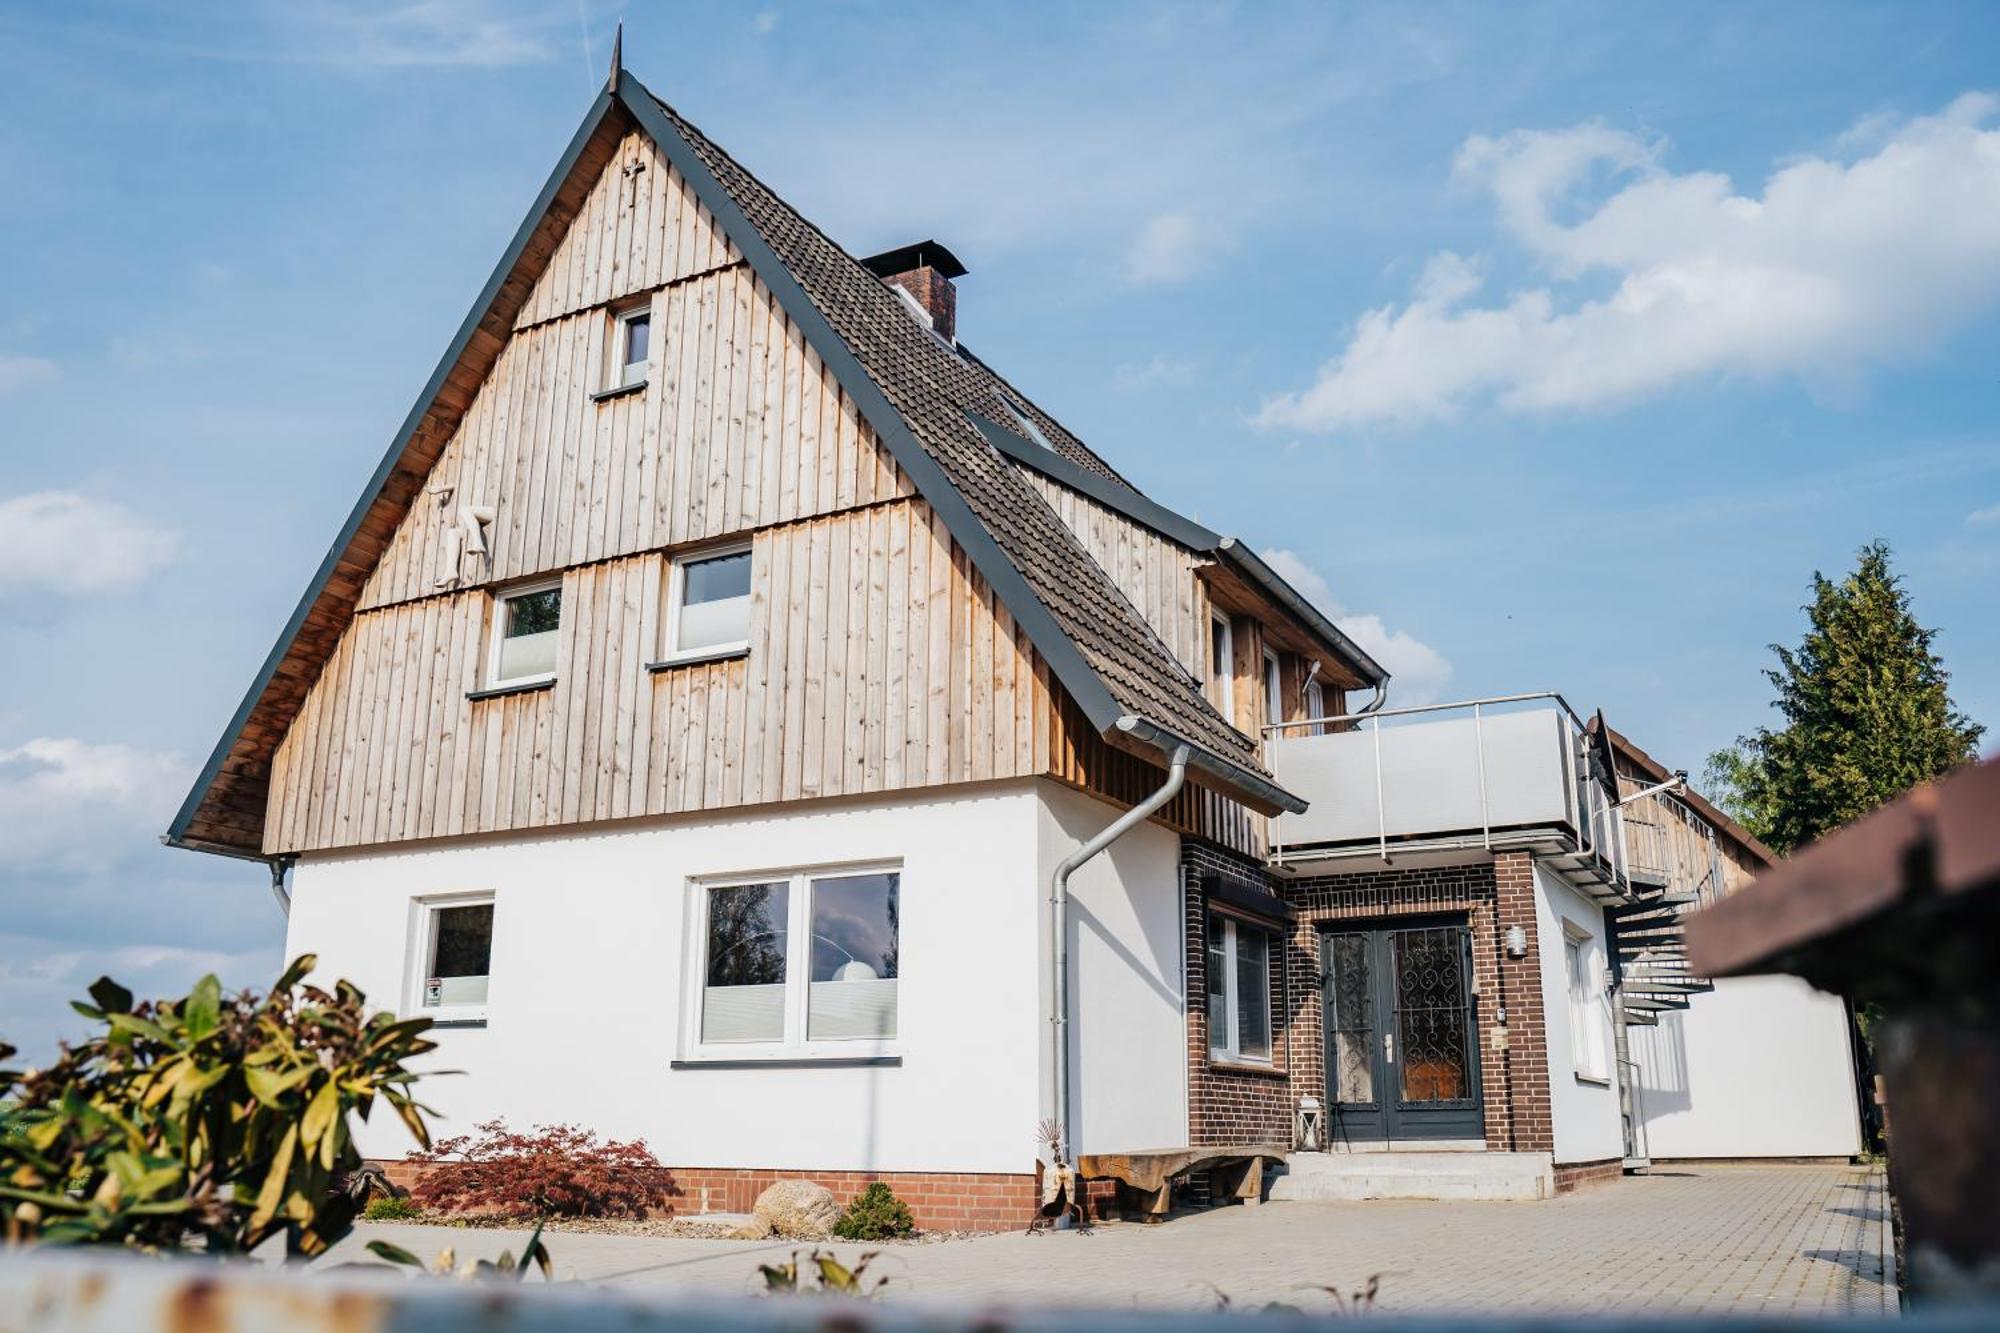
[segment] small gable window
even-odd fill
[[[749,647],[752,553],[747,545],[685,557],[674,562],[668,616],[668,662],[707,660],[744,653]]]
[[[1284,721],[1283,711],[1282,682],[1280,660],[1277,654],[1267,649],[1263,655],[1263,688],[1264,720],[1267,725],[1276,725]]]
[[[488,688],[501,688],[554,680],[563,597],[560,583],[538,585],[497,595],[494,637],[487,681]]]
[[[647,380],[650,354],[651,306],[647,305],[628,310],[617,318],[614,343],[615,350],[612,388],[626,388],[644,384]]]
[[[1234,707],[1233,680],[1233,634],[1230,619],[1218,610],[1212,614],[1210,626],[1210,678],[1214,688],[1211,699],[1226,717],[1233,719]]]

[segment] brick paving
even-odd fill
[[[1894,1315],[1897,1302],[1885,1275],[1886,1195],[1879,1170],[1836,1166],[1673,1166],[1537,1203],[1387,1201],[1343,1204],[1279,1204],[1193,1213],[1160,1226],[1107,1225],[1088,1235],[1003,1235],[886,1249],[873,1270],[891,1278],[887,1299],[983,1306],[1213,1307],[1224,1294],[1236,1309],[1277,1300],[1316,1310],[1333,1304],[1317,1287],[1351,1290],[1380,1274],[1376,1313],[1475,1312]],[[553,1233],[549,1238],[559,1274],[637,1288],[746,1292],[758,1287],[755,1267],[796,1247],[782,1244]],[[363,1240],[384,1237],[428,1255],[449,1242],[463,1259],[519,1247],[521,1236],[497,1232],[370,1226],[335,1254],[355,1258]],[[850,1256],[868,1247],[842,1244],[836,1248]]]

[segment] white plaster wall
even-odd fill
[[[1688,1010],[1663,1014],[1658,1027],[1631,1029],[1628,1044],[1639,1069],[1638,1108],[1650,1155],[1662,1158],[1793,1156],[1850,1156],[1861,1148],[1848,1019],[1841,1001],[1787,975],[1719,980],[1714,991],[1693,995]]]
[[[1172,1147],[1188,1142],[1183,920],[1178,835],[1150,821],[1134,829],[1072,875],[1069,941],[1071,964],[1071,1133],[1077,1153]],[[1051,873],[1062,859],[1117,818],[1122,809],[1052,783],[1042,784],[1039,883],[1044,900]]]
[[[487,1027],[443,1030],[428,1067],[466,1071],[418,1085],[445,1135],[500,1115],[516,1125],[569,1120],[617,1138],[641,1136],[667,1165],[996,1172],[1031,1170],[1041,1106],[1037,1065],[1044,1032],[1038,976],[1044,807],[1034,781],[954,795],[880,801],[346,855],[308,856],[295,871],[288,951],[320,954],[319,981],[349,977],[377,1004],[402,1006],[412,973],[410,930],[413,897],[490,889],[496,900]],[[902,862],[898,1067],[669,1068],[680,1053],[690,878],[881,859]],[[379,1114],[359,1135],[366,1155],[402,1156],[410,1139],[393,1116]],[[1093,880],[1088,901],[1100,916],[1113,910]]]
[[[1607,1002],[1593,1005],[1588,1039],[1602,1045],[1594,1067],[1607,1074],[1606,1082],[1587,1081],[1576,1073],[1580,1063],[1572,1042],[1566,967],[1564,953],[1565,923],[1590,939],[1600,983],[1607,976],[1608,960],[1603,909],[1538,862],[1534,868],[1538,942],[1546,1033],[1555,1163],[1599,1161],[1623,1156],[1624,1136],[1615,1075],[1613,1032]]]

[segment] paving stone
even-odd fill
[[[887,1300],[974,1306],[1072,1305],[1213,1308],[1224,1295],[1235,1309],[1278,1300],[1316,1310],[1334,1305],[1324,1286],[1351,1293],[1379,1274],[1378,1313],[1512,1311],[1895,1315],[1897,1306],[1882,1250],[1886,1193],[1880,1170],[1858,1166],[1674,1166],[1541,1202],[1387,1200],[1219,1208],[1156,1225],[1105,1225],[1088,1234],[1007,1235],[885,1248],[870,1272],[890,1277]],[[560,1275],[627,1286],[748,1293],[762,1287],[755,1267],[802,1247],[792,1244],[551,1232],[547,1239]],[[462,1258],[485,1257],[522,1240],[512,1232],[369,1225],[337,1249],[329,1262],[360,1258],[366,1240],[384,1237],[426,1256],[449,1243]],[[850,1259],[869,1247],[842,1243],[831,1247]]]

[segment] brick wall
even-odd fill
[[[1321,932],[1334,925],[1425,915],[1462,917],[1471,928],[1477,995],[1474,1000],[1487,1147],[1494,1150],[1552,1151],[1553,1139],[1531,856],[1518,851],[1471,863],[1286,880],[1269,878],[1258,864],[1190,838],[1183,843],[1183,877],[1188,940],[1190,1143],[1199,1144],[1262,1138],[1291,1143],[1295,1108],[1302,1095],[1326,1100],[1319,980]],[[1206,913],[1201,879],[1218,872],[1266,884],[1298,914],[1273,981],[1274,1055],[1272,1071],[1253,1073],[1216,1067],[1209,1061],[1206,1004]],[[1505,931],[1519,924],[1526,937],[1526,956],[1517,960],[1504,956]],[[1504,1047],[1495,1041],[1502,1006],[1506,1012]]]
[[[749,1213],[761,1192],[780,1180],[809,1179],[827,1187],[844,1207],[872,1181],[884,1181],[908,1206],[919,1230],[985,1232],[1024,1228],[1040,1206],[1037,1178],[1033,1173],[921,1173],[789,1170],[745,1168],[668,1168],[667,1173],[668,1214],[690,1217],[705,1213]],[[409,1188],[425,1168],[403,1160],[375,1161],[399,1187]]]
[[[1602,1183],[1621,1178],[1623,1174],[1623,1158],[1613,1158],[1594,1162],[1558,1165],[1554,1169],[1555,1188],[1558,1194],[1572,1192],[1580,1187]]]
[[[1183,838],[1182,868],[1187,947],[1187,1056],[1189,1063],[1189,1142],[1191,1146],[1228,1143],[1292,1143],[1295,1096],[1291,1080],[1292,1054],[1289,1034],[1295,1027],[1299,989],[1292,984],[1294,941],[1281,938],[1271,974],[1273,1058],[1270,1068],[1215,1064],[1210,1060],[1207,1003],[1207,906],[1202,884],[1205,875],[1226,874],[1254,883],[1269,884],[1261,864],[1209,844]]]

